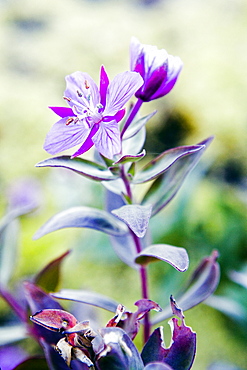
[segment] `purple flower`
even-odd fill
[[[102,65],[100,75],[100,85],[99,89],[93,79],[86,73],[80,72],[76,72],[66,77],[66,81],[67,85],[64,94],[64,98],[68,103],[70,107],[49,107],[62,118],[53,125],[46,138],[44,148],[49,154],[55,154],[80,144],[79,148],[72,156],[72,158],[80,155],[87,151],[94,145],[99,152],[106,157],[112,159],[114,155],[121,152],[121,146],[120,133],[118,123],[123,117],[125,113],[124,106],[131,97],[140,87],[144,82],[138,73],[128,71],[117,75],[110,84],[110,82],[103,66]]]
[[[183,64],[180,58],[170,55],[163,49],[160,50],[155,46],[141,44],[136,38],[132,38],[130,48],[130,67],[131,71],[139,72],[143,78],[144,82],[143,86],[135,93],[136,97],[146,102],[153,100],[168,94],[174,85],[182,68]]]

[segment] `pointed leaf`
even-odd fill
[[[112,180],[118,177],[110,172],[109,169],[97,163],[84,159],[78,157],[73,159],[69,156],[61,156],[47,159],[38,163],[35,167],[60,167],[68,169],[73,171],[79,174],[94,180],[99,181],[103,181],[101,180],[107,181]]]
[[[13,370],[17,365],[23,361],[28,357],[28,355],[21,347],[14,345],[16,346],[11,345],[13,346],[1,346],[0,349],[0,369],[7,370]],[[0,338],[2,338],[1,335]]]
[[[129,337],[122,329],[118,328],[104,328],[99,331],[104,341],[104,347],[98,355],[97,358],[97,369],[102,370],[139,370],[143,370],[143,363],[139,353],[135,346]]]
[[[142,201],[142,205],[149,204],[153,205],[152,215],[156,214],[172,200],[182,185],[187,176],[197,163],[207,147],[213,139],[211,137],[203,141],[197,145],[180,147],[168,150],[152,161],[138,174],[134,177],[133,182],[138,183],[148,181],[152,179],[156,179],[151,186],[145,195]]]
[[[36,233],[33,238],[37,239],[49,233],[60,229],[73,227],[80,228],[91,228],[100,231],[104,232],[111,235],[124,235],[128,230],[125,224],[119,220],[115,217],[105,211],[92,208],[88,207],[74,207],[67,210],[61,212],[55,215],[42,226]]]
[[[118,164],[122,164],[130,162],[133,163],[131,162],[136,162],[143,158],[146,154],[146,152],[144,148],[141,153],[134,155],[129,155],[131,154],[122,156],[121,155],[120,159],[118,159],[115,163],[114,161],[114,165]]]
[[[152,208],[151,206],[143,206],[135,204],[131,205],[125,205],[117,209],[112,210],[112,213],[117,216],[120,220],[124,221],[135,234],[140,238],[142,238],[145,234],[147,230]]]
[[[30,307],[31,313],[32,314],[34,314],[39,311],[45,309],[62,309],[62,308],[59,303],[55,301],[52,297],[40,288],[38,287],[34,284],[28,281],[24,282],[24,290],[26,299]]]
[[[137,134],[146,124],[157,112],[158,111],[154,111],[146,116],[139,118],[141,119],[134,120],[125,132],[123,136],[123,140],[127,140],[127,139],[131,138]]]
[[[177,270],[182,272],[187,270],[189,265],[189,260],[187,252],[184,248],[177,247],[165,244],[156,244],[148,247],[141,251],[136,257],[135,262],[142,265],[145,265],[151,262],[154,262],[158,260],[162,260],[168,263],[173,266]]]
[[[104,309],[115,313],[116,309],[117,309],[118,303],[112,299],[105,296],[101,294],[89,291],[78,290],[68,289],[62,289],[61,291],[51,294],[51,296],[56,298],[75,301],[99,307]]]
[[[218,262],[217,264],[218,251],[213,251],[212,255],[203,259],[192,275],[191,279],[189,281],[186,286],[183,290],[183,292],[176,301],[183,311],[185,311],[193,307],[202,302],[206,299],[214,292],[218,285],[220,276],[220,270]],[[162,313],[156,315],[151,323],[155,324],[168,318],[171,317],[172,313],[170,306],[163,309]]]
[[[64,259],[70,252],[71,251],[67,251],[59,257],[52,261],[47,265],[36,275],[34,279],[34,283],[45,290],[45,291],[49,292],[57,290],[59,284],[60,276],[60,272],[61,264]]]

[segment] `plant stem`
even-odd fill
[[[141,266],[139,270],[140,275],[141,287],[142,298],[144,299],[148,299],[149,295],[148,294],[148,287],[147,270],[145,266]],[[129,180],[128,179],[124,170],[124,166],[122,166],[121,171],[121,176],[124,183],[126,190],[126,194],[132,202],[133,198]],[[150,335],[150,330],[151,326],[150,323],[149,314],[147,313],[144,317],[144,342],[145,344]],[[139,237],[130,229],[129,229],[136,247],[136,252],[137,254],[141,252],[142,248],[141,242]]]
[[[131,111],[125,123],[121,133],[121,140],[125,132],[128,128],[129,126],[132,122],[134,118],[138,112],[143,102],[141,99],[138,99],[135,105]]]
[[[147,299],[149,298],[148,291],[148,287],[147,270],[145,266],[141,266],[139,271],[140,273],[141,285],[142,297],[143,299]],[[146,343],[150,335],[150,330],[151,326],[150,324],[149,313],[147,313],[144,317],[144,343]],[[132,236],[136,246],[136,252],[139,253],[140,253],[142,249],[140,239],[131,231]]]

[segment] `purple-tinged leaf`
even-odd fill
[[[73,327],[77,324],[77,320],[73,315],[66,311],[58,309],[46,309],[39,311],[30,317],[31,321],[53,331],[61,332]]]
[[[137,256],[135,260],[136,263],[143,265],[160,260],[164,261],[168,263],[176,269],[182,272],[187,270],[189,265],[189,260],[188,255],[185,249],[180,247],[177,247],[165,244],[156,244],[148,247],[141,251]]]
[[[218,251],[213,251],[210,257],[205,257],[193,273],[190,279],[187,284],[183,289],[181,294],[176,300],[179,306],[185,311],[197,305],[205,300],[214,292],[218,285],[220,276],[220,270],[219,265],[217,261],[218,255]],[[152,321],[152,324],[156,324],[159,322],[171,317],[172,313],[171,308],[167,306],[167,307],[163,309],[162,313],[156,315]]]
[[[67,210],[61,212],[55,215],[46,222],[36,233],[33,238],[37,239],[51,232],[65,228],[75,227],[76,228],[91,228],[100,231],[104,232],[111,235],[121,236],[127,233],[128,230],[126,225],[115,217],[105,211],[93,208],[87,207],[74,207]]]
[[[122,156],[115,162],[114,161],[114,165],[118,164],[122,164],[130,162],[133,163],[131,162],[136,162],[143,158],[146,154],[146,151],[143,149],[141,153],[134,155],[129,155],[131,154]]]
[[[100,329],[100,333],[103,339],[104,344],[104,348],[98,353],[96,362],[98,370],[131,370],[143,370],[143,363],[139,353],[135,346],[129,337],[122,329],[118,328],[104,328]]]
[[[0,295],[7,303],[12,309],[20,319],[22,322],[26,322],[27,320],[27,314],[25,305],[18,301],[15,296],[3,287],[0,284]]]
[[[27,358],[27,354],[24,350],[17,346],[4,346],[0,347],[0,369],[7,370],[13,370],[16,366]]]
[[[47,159],[36,164],[36,167],[60,167],[68,169],[73,171],[79,174],[94,180],[99,181],[106,181],[113,180],[118,177],[112,173],[109,169],[99,164],[85,159],[79,158],[75,158],[71,159],[70,156],[61,156],[59,157],[55,157]]]
[[[146,124],[157,112],[158,111],[154,111],[146,116],[140,118],[136,120],[134,120],[125,132],[123,136],[123,140],[127,140],[131,138],[137,134]]]
[[[10,370],[49,370],[47,363],[45,359],[45,358],[36,357],[32,357],[20,363],[15,367],[14,368],[12,367],[8,369]],[[5,369],[3,366],[3,370],[5,370]],[[7,367],[6,370],[8,370]],[[53,369],[55,370],[55,368]]]
[[[146,314],[152,310],[159,312],[162,310],[160,306],[155,302],[151,300],[147,299],[142,299],[135,302],[135,304],[138,308],[136,312],[132,313],[130,312],[126,312],[127,319],[121,320],[120,321],[118,325],[119,326],[125,331],[132,340],[135,338],[139,330],[140,326],[140,320],[142,320]]]
[[[145,365],[151,362],[159,361],[171,366],[172,369],[181,370],[189,370],[193,363],[196,351],[196,334],[190,329],[192,328],[186,326],[182,320],[181,326],[178,325],[178,318],[173,318],[170,322],[172,329],[172,344],[168,349],[164,348],[162,327],[156,329],[149,338],[143,349],[141,356]]]
[[[112,299],[105,296],[104,295],[89,291],[78,290],[68,289],[62,289],[60,292],[52,293],[51,296],[56,298],[75,301],[91,305],[102,308],[111,312],[115,312],[118,306],[118,303]]]
[[[54,300],[51,296],[31,282],[24,282],[24,286],[25,296],[28,303],[30,307],[31,313],[32,314],[34,314],[39,311],[45,309],[62,309],[62,308],[59,303]]]
[[[59,282],[60,278],[60,274],[61,264],[66,256],[71,252],[69,251],[68,251],[64,253],[59,257],[52,261],[47,265],[36,275],[34,279],[34,283],[43,289],[48,292],[55,291],[58,289]]]
[[[142,201],[143,205],[148,204],[152,204],[153,208],[152,211],[152,215],[156,214],[172,200],[182,185],[187,176],[197,163],[204,152],[212,140],[212,137],[211,137],[194,146],[184,146],[172,149],[165,152],[145,166],[143,170],[133,178],[133,182],[136,183],[146,182],[152,179],[156,179],[152,184],[146,193]]]
[[[140,238],[144,237],[148,227],[150,216],[151,218],[151,213],[152,207],[150,206],[143,206],[135,204],[131,205],[125,205],[117,209],[112,210],[112,213],[127,224],[130,229]]]
[[[175,370],[173,369],[168,365],[164,363],[160,362],[154,362],[150,363],[144,367],[144,370]]]

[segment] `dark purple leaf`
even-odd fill
[[[102,308],[111,312],[115,312],[117,308],[118,304],[117,302],[112,299],[100,294],[94,292],[88,291],[79,290],[67,289],[63,289],[59,292],[51,294],[53,297],[66,300],[70,300],[79,302],[91,305]]]
[[[48,292],[54,291],[58,289],[59,282],[60,278],[60,274],[61,264],[66,256],[71,252],[67,251],[59,257],[52,261],[46,266],[36,275],[34,279],[34,283]]]
[[[27,358],[27,354],[24,350],[17,346],[1,346],[0,349],[0,369],[7,370],[13,370],[16,366]]]
[[[118,177],[112,173],[109,169],[97,163],[80,158],[74,158],[72,159],[68,156],[61,156],[47,159],[38,163],[35,167],[60,167],[68,169],[73,171],[79,174],[94,180],[99,181],[107,181],[112,180]]]
[[[7,303],[17,315],[20,319],[21,321],[26,322],[27,320],[27,315],[26,308],[22,302],[18,302],[20,301],[11,293],[0,285],[0,295]]]
[[[184,248],[177,247],[165,244],[156,244],[148,247],[141,251],[137,256],[135,262],[142,265],[145,265],[151,262],[155,262],[161,260],[166,262],[173,266],[177,270],[182,272],[187,270],[189,265],[189,260],[187,252]]]
[[[125,314],[126,317],[123,319],[120,318],[118,324],[117,322],[117,326],[122,328],[128,335],[132,340],[134,339],[138,332],[140,327],[140,322],[144,317],[150,310],[161,311],[161,309],[159,305],[155,302],[151,300],[147,299],[142,299],[135,302],[135,304],[138,308],[136,312],[133,313],[131,312],[126,311]]]
[[[46,293],[40,288],[29,282],[25,282],[24,285],[25,292],[25,296],[30,308],[31,314],[33,315],[39,311],[46,309],[62,309],[59,303],[54,300],[51,296]],[[42,337],[47,343],[55,345],[61,338],[62,334],[53,332],[39,325],[35,324],[31,327],[30,332],[36,339],[40,341]]]
[[[43,358],[36,357],[32,357],[24,361],[17,366],[13,368],[14,367],[9,368],[9,370],[49,370],[49,368],[45,359]],[[5,369],[4,367],[3,370],[5,370]]]
[[[104,347],[102,351],[98,354],[96,363],[99,370],[131,370],[129,369],[138,370],[143,370],[143,363],[139,353],[135,346],[129,337],[122,329],[118,328],[104,328],[99,330],[104,342]]]
[[[91,228],[100,231],[104,232],[111,235],[121,236],[127,233],[128,230],[126,225],[115,217],[105,211],[88,207],[74,207],[67,210],[61,212],[55,215],[46,222],[36,233],[33,238],[37,239],[51,232],[65,228]]]
[[[185,146],[172,149],[165,152],[148,164],[139,175],[137,174],[134,178],[133,182],[137,183],[151,180],[156,178],[146,193],[142,201],[142,205],[151,204],[153,208],[152,211],[152,216],[157,213],[170,202],[182,185],[187,176],[197,163],[204,152],[212,140],[212,136],[208,139],[203,141],[197,145],[193,146]]]
[[[172,369],[181,370],[189,370],[193,363],[196,351],[196,335],[190,328],[185,325],[183,320],[180,326],[178,324],[178,319],[174,317],[170,323],[172,327],[173,334],[172,335],[172,342],[171,346],[167,350],[164,346],[163,339],[162,327],[156,329],[152,334],[147,342],[144,347],[141,355],[144,363],[146,365],[151,362],[159,361],[168,364]]]
[[[150,206],[143,206],[136,204],[132,204],[134,205],[125,205],[117,209],[112,210],[112,213],[127,224],[132,231],[140,238],[142,238],[145,234],[147,230],[151,213],[152,207]]]
[[[214,292],[218,285],[220,276],[220,270],[218,262],[217,264],[218,252],[213,250],[211,256],[204,258],[202,261],[193,273],[189,281],[185,287],[177,300],[178,305],[185,311],[197,305],[202,302],[206,299]],[[151,323],[155,324],[168,318],[171,317],[172,314],[170,306],[163,309],[162,313],[156,315]]]

